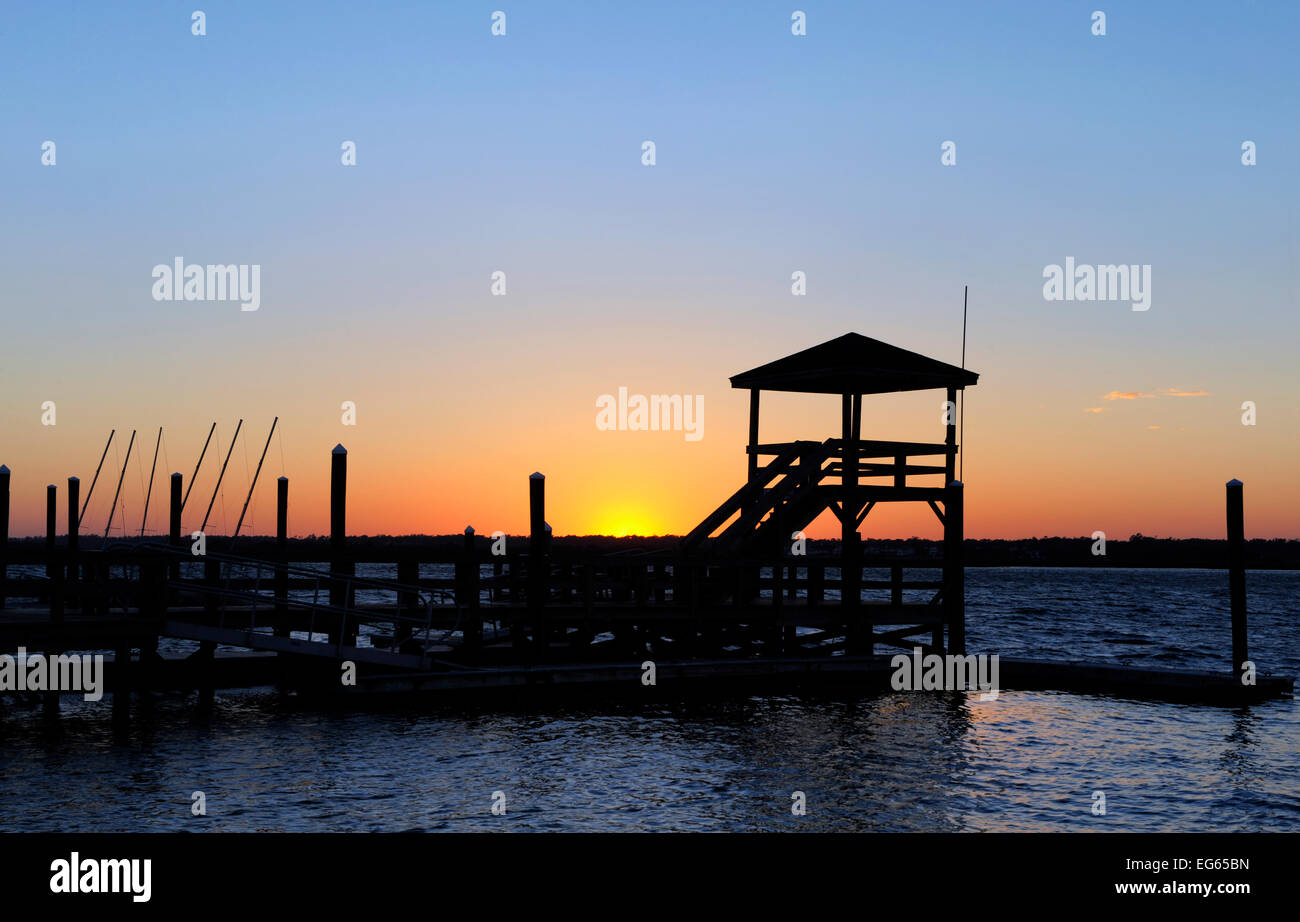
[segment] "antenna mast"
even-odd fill
[[[964,386],[961,392],[961,402],[959,416],[959,480],[964,480]],[[961,368],[965,370],[967,319],[968,286],[964,286],[963,297],[963,324]]]

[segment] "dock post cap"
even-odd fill
[[[0,474],[6,474],[10,473],[10,469],[6,465],[0,464]]]
[[[464,534],[472,537],[475,533],[475,529],[471,526],[467,526],[464,530]]]
[[[332,454],[347,454],[347,451],[341,443],[338,443],[332,451]]]
[[[183,475],[179,472],[174,472],[170,475],[173,477],[180,477]]]
[[[57,485],[55,484],[48,484],[46,489],[57,489]]]
[[[1243,482],[1240,480],[1235,478],[1229,481],[1225,484],[1230,487],[1235,486],[1243,486]]]
[[[965,486],[962,481],[955,479],[949,483],[949,486],[954,487],[958,487],[960,488]]]
[[[287,476],[283,475],[281,475],[278,479],[277,477],[277,482],[282,481],[286,481],[288,480]]]
[[[539,472],[535,472],[529,476],[529,480],[535,479],[539,479],[544,480],[546,476]]]
[[[79,478],[75,476],[69,476],[69,479],[68,477],[69,482],[79,482]]]

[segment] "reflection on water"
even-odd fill
[[[1300,827],[1295,761],[1300,744],[1300,707],[1290,699],[1234,710],[1064,694],[1005,692],[989,703],[964,694],[798,695],[692,700],[550,701],[533,708],[395,703],[358,710],[304,711],[273,692],[222,695],[210,716],[197,715],[191,697],[161,696],[139,702],[129,731],[115,735],[105,706],[68,701],[58,723],[42,722],[38,710],[11,701],[0,723],[0,828],[7,830],[480,830],[485,829],[955,831],[978,830],[1294,830]],[[1227,640],[1211,574],[1184,571],[998,571],[970,571],[972,642],[978,651],[1043,655],[1086,652],[1103,661],[1212,666]],[[1271,671],[1296,671],[1298,574],[1252,574],[1252,654]],[[190,816],[191,793],[206,794],[208,817]],[[506,794],[507,815],[490,813],[494,790]],[[807,796],[807,816],[790,813],[795,790]],[[1107,815],[1092,815],[1094,791],[1105,792]]]

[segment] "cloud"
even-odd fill
[[[1153,425],[1146,428],[1149,430],[1157,430],[1161,428],[1159,425]]]
[[[1171,387],[1169,388],[1162,388],[1161,391],[1165,396],[1180,397],[1195,397],[1208,396],[1208,392],[1203,390],[1183,391]]]
[[[1136,392],[1128,392],[1112,391],[1101,398],[1108,401],[1121,400],[1132,400],[1140,398],[1152,397],[1153,395]]]
[[[1085,408],[1083,412],[1089,413],[1098,414],[1103,412],[1108,408],[1100,407],[1093,407],[1089,408]]]

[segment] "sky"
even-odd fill
[[[158,427],[164,430],[146,533],[166,532],[166,474],[190,476],[212,421],[218,428],[184,514],[185,531],[198,528],[238,419],[244,420],[207,531],[233,530],[273,418],[279,418],[243,532],[273,532],[276,476],[290,478],[290,533],[327,533],[330,451],[348,449],[350,533],[527,532],[529,473],[547,475],[547,517],[556,534],[684,534],[744,482],[748,399],[727,377],[852,330],[956,365],[962,360],[962,286],[970,287],[966,363],[981,379],[966,395],[963,468],[967,536],[1223,536],[1224,482],[1245,481],[1247,536],[1300,538],[1300,403],[1297,392],[1300,300],[1296,151],[1300,149],[1300,7],[1290,3],[1103,3],[1105,35],[1094,35],[1093,5],[1070,3],[532,3],[505,7],[505,35],[492,35],[493,4],[204,4],[206,35],[193,35],[192,5],[21,4],[0,16],[0,461],[12,470],[11,535],[43,534],[45,485],[80,476],[84,496],[110,430],[117,429],[82,529],[103,532],[132,429],[137,432],[112,530],[138,534]],[[1149,310],[1121,301],[1045,300],[1044,270],[1066,264],[1151,266]],[[153,268],[183,263],[260,266],[260,302],[155,300]],[[619,391],[703,398],[700,433],[599,429],[597,400]],[[939,391],[865,398],[864,438],[942,440]],[[837,436],[838,397],[764,395],[762,441]],[[900,506],[871,513],[864,537],[937,536],[932,514]],[[806,13],[806,35],[791,34],[794,9]],[[810,534],[838,534],[826,516]]]

